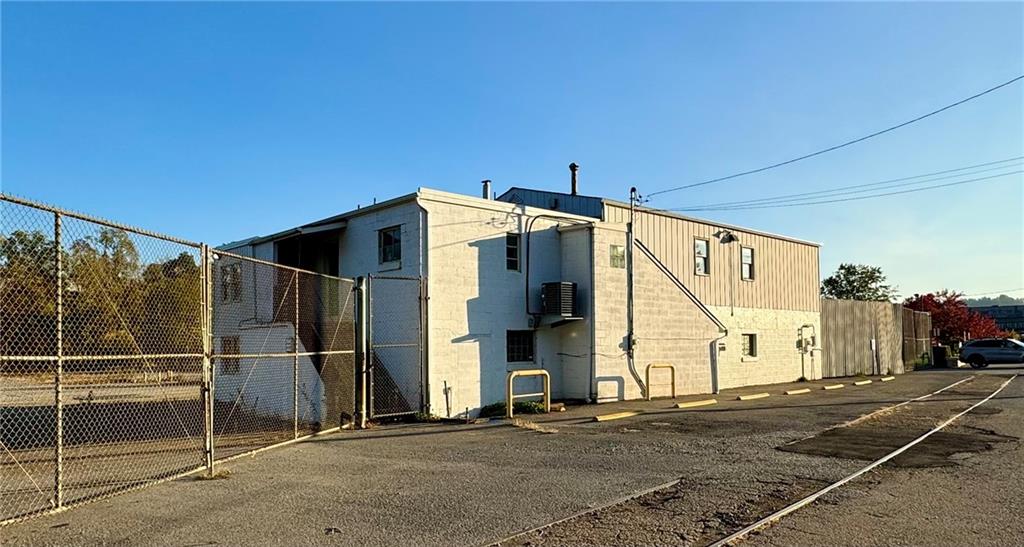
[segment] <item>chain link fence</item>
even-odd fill
[[[369,320],[369,346],[370,418],[381,418],[413,414],[424,410],[425,375],[423,334],[424,314],[421,278],[414,277],[386,276],[371,275],[367,281]]]
[[[350,423],[356,411],[356,297],[352,280],[327,276],[217,251],[201,245],[0,195],[0,524],[13,521],[213,467],[216,462]],[[418,308],[413,297],[404,305]]]
[[[345,422],[351,422],[355,412],[355,333],[353,284],[351,280],[310,273],[227,253],[217,253],[212,263],[213,327],[212,369],[213,373],[213,451],[220,457],[231,457],[315,432],[339,427]]]

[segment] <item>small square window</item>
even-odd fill
[[[757,334],[742,334],[742,357],[757,357]]]
[[[753,280],[755,275],[754,256],[754,249],[746,247],[741,247],[741,279],[746,280]]]
[[[506,334],[507,358],[507,362],[534,362],[534,331],[530,330],[508,330]]]
[[[709,241],[706,239],[700,239],[698,238],[694,240],[694,254],[695,262],[694,264],[695,270],[694,270],[697,275],[709,275],[710,271],[709,250]]]
[[[609,249],[610,257],[610,267],[620,269],[624,269],[626,265],[625,251],[623,245],[610,245]]]
[[[241,353],[240,344],[240,340],[238,336],[226,336],[221,338],[221,354],[226,355],[236,355]],[[240,372],[240,357],[221,357],[221,373],[224,375],[238,375]]]
[[[509,233],[506,236],[506,269],[512,271],[520,271],[520,250],[521,234]]]
[[[401,225],[388,228],[378,231],[379,255],[379,264],[387,264],[397,262],[401,260]]]
[[[242,289],[241,282],[241,264],[235,263],[225,265],[221,267],[221,275],[220,279],[221,291],[221,298],[222,302],[240,302]]]

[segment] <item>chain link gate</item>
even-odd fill
[[[213,453],[219,458],[229,458],[317,432],[334,429],[352,421],[355,411],[355,303],[353,280],[314,273],[225,252],[217,252],[212,262],[212,327],[211,350],[212,378],[212,431]]]
[[[426,380],[424,345],[425,308],[423,304],[423,283],[420,277],[387,276],[371,275],[366,280],[368,319],[367,343],[368,347],[369,418],[382,418],[414,414],[426,410],[425,392]]]
[[[357,295],[352,280],[324,275],[220,251],[194,243],[0,194],[0,525],[204,470],[212,472],[216,463],[316,433],[328,432],[352,420],[356,412]],[[389,307],[419,309],[418,289],[411,295],[398,288],[407,302],[392,301]],[[380,310],[381,317],[399,314]],[[392,356],[378,355],[389,364]]]
[[[201,469],[204,462],[204,282],[202,245],[0,195],[0,523],[97,499]]]

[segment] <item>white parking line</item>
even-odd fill
[[[842,486],[903,453],[949,425],[959,418],[992,399],[1018,376],[1014,375],[1003,383],[1000,387],[983,399],[965,410],[955,415],[912,441],[850,475],[736,532],[712,544],[711,547],[723,547],[743,538],[748,534],[806,506],[828,493]],[[920,400],[953,387],[954,384],[934,393],[916,399]]]

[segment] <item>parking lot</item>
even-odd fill
[[[889,382],[864,385],[823,391],[824,382],[725,391],[714,405],[677,411],[665,400],[579,407],[536,419],[543,432],[499,422],[467,425],[406,425],[330,435],[231,462],[222,481],[185,478],[0,529],[4,544],[76,545],[123,542],[180,545],[237,544],[492,544],[708,544],[799,498],[857,470],[994,391],[1006,378],[957,371],[907,374]],[[988,543],[1022,533],[1007,484],[1021,484],[1019,454],[1022,381],[1015,382],[991,402],[887,465],[748,541],[768,543],[820,544],[825,532],[830,542],[875,544],[929,537],[948,544],[962,510],[955,498],[976,505],[970,510],[974,543]],[[875,411],[939,390],[967,378],[971,379],[934,396],[840,429],[830,429]],[[592,415],[628,410],[644,413],[608,422],[592,422]],[[772,396],[750,401],[735,401],[737,395],[763,391]],[[784,390],[809,386],[809,393],[786,396]],[[632,499],[625,499],[661,485],[665,487]],[[929,522],[927,536],[914,535]],[[559,524],[529,531],[575,515]]]

